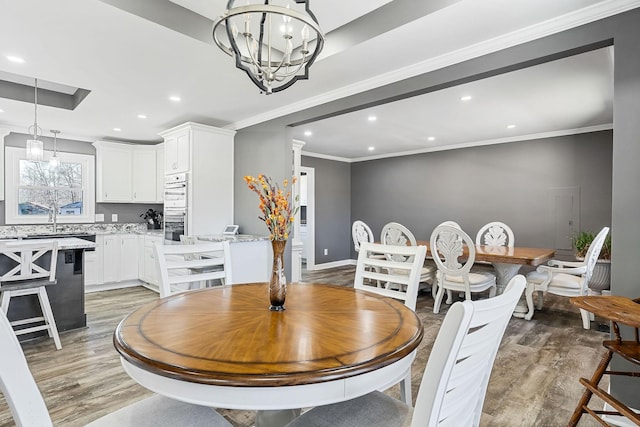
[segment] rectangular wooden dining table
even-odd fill
[[[154,301],[136,310],[121,321],[114,334],[114,343],[126,372],[141,385],[165,396],[190,403],[220,408],[257,410],[256,427],[268,425],[285,425],[292,410],[333,403],[354,398],[376,390],[383,390],[401,381],[410,370],[417,347],[423,336],[423,325],[416,313],[401,302],[350,287],[319,284],[289,284],[284,312],[269,311],[268,285],[263,283],[250,284],[237,284],[181,293]]]
[[[475,262],[490,262],[495,271],[496,277],[496,294],[501,294],[504,290],[511,279],[518,274],[520,268],[524,265],[535,267],[544,264],[555,256],[555,249],[543,248],[519,247],[493,246],[485,245],[475,245],[476,253]],[[523,318],[528,311],[527,304],[523,302],[518,304],[514,312],[514,316]],[[418,241],[417,245],[425,245],[427,248],[427,256],[431,258],[430,246],[429,241]],[[463,257],[468,253],[468,249],[464,247]]]

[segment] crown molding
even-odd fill
[[[228,125],[224,128],[238,130],[329,102],[429,72],[502,50],[596,21],[640,7],[640,0],[607,0],[597,4],[509,33],[432,58],[337,89],[276,109]]]
[[[317,153],[309,152],[302,151],[301,154],[303,156],[335,161],[348,163],[352,163],[353,161],[352,159],[336,156]]]

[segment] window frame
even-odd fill
[[[47,215],[35,215],[29,216],[19,215],[18,208],[19,197],[18,193],[20,180],[20,160],[27,160],[25,149],[17,147],[5,147],[5,154],[5,223],[13,225],[45,224],[50,223]],[[82,173],[82,185],[83,215],[57,215],[57,224],[86,223],[95,223],[95,156],[87,154],[67,153],[58,151],[57,154],[61,162],[77,163],[81,165]],[[45,150],[45,159],[49,159],[53,152]]]

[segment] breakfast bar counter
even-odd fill
[[[53,240],[58,242],[59,251],[56,266],[56,284],[47,287],[47,291],[58,330],[63,331],[80,328],[86,326],[86,319],[84,299],[84,267],[83,262],[85,250],[91,250],[95,249],[95,243],[91,241],[74,237],[54,237],[43,239],[29,239],[28,242],[49,242]],[[36,295],[30,295],[12,299],[9,308],[8,319],[28,317],[32,314],[37,316],[41,311]],[[18,245],[26,240],[11,239],[0,242],[4,245]],[[6,271],[9,267],[7,259],[1,259],[0,264],[0,271]],[[47,332],[42,331],[31,334],[27,334],[20,337],[22,339],[29,339]]]

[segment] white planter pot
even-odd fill
[[[590,280],[588,285],[590,290],[596,295],[600,295],[603,290],[610,290],[610,278],[611,260],[598,260],[595,266]]]

